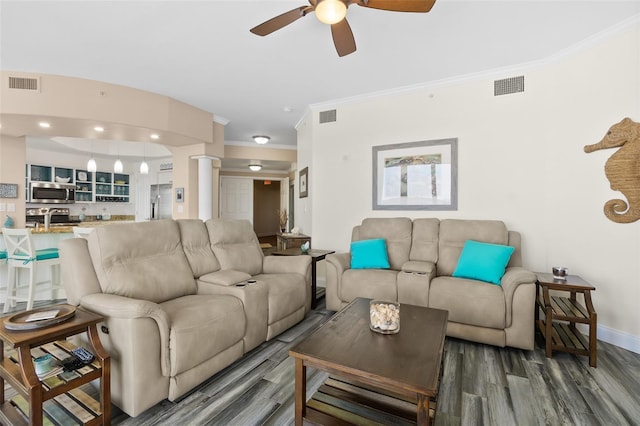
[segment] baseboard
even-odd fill
[[[630,351],[640,354],[640,337],[604,326],[600,325],[597,328],[597,336],[599,340],[612,344]]]

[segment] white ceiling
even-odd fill
[[[0,68],[7,70],[75,76],[133,87],[166,95],[208,111],[230,121],[225,129],[225,141],[249,142],[254,134],[271,135],[271,144],[296,145],[295,125],[305,113],[309,105],[452,78],[545,59],[640,13],[640,0],[614,1],[480,1],[438,0],[429,14],[396,13],[351,6],[347,16],[355,36],[358,51],[339,59],[333,45],[329,27],[321,23],[311,14],[266,37],[250,34],[250,28],[281,13],[305,4],[305,0],[163,1],[46,1],[0,0]]]

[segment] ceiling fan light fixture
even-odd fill
[[[265,144],[269,142],[270,141],[270,137],[269,136],[259,135],[255,135],[257,136],[253,136],[253,139],[256,143],[261,144]]]
[[[323,23],[330,25],[335,24],[341,21],[346,17],[347,7],[345,3],[341,0],[319,0],[315,8],[315,13],[318,20]]]
[[[254,172],[260,171],[262,169],[262,165],[256,164],[250,164],[249,167],[250,170]]]

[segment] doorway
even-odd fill
[[[263,180],[253,180],[253,217],[254,231],[259,238],[264,237],[275,237],[280,230],[279,226],[280,194],[281,181]]]

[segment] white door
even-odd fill
[[[229,177],[221,176],[220,202],[221,218],[226,219],[245,219],[253,223],[253,178]]]

